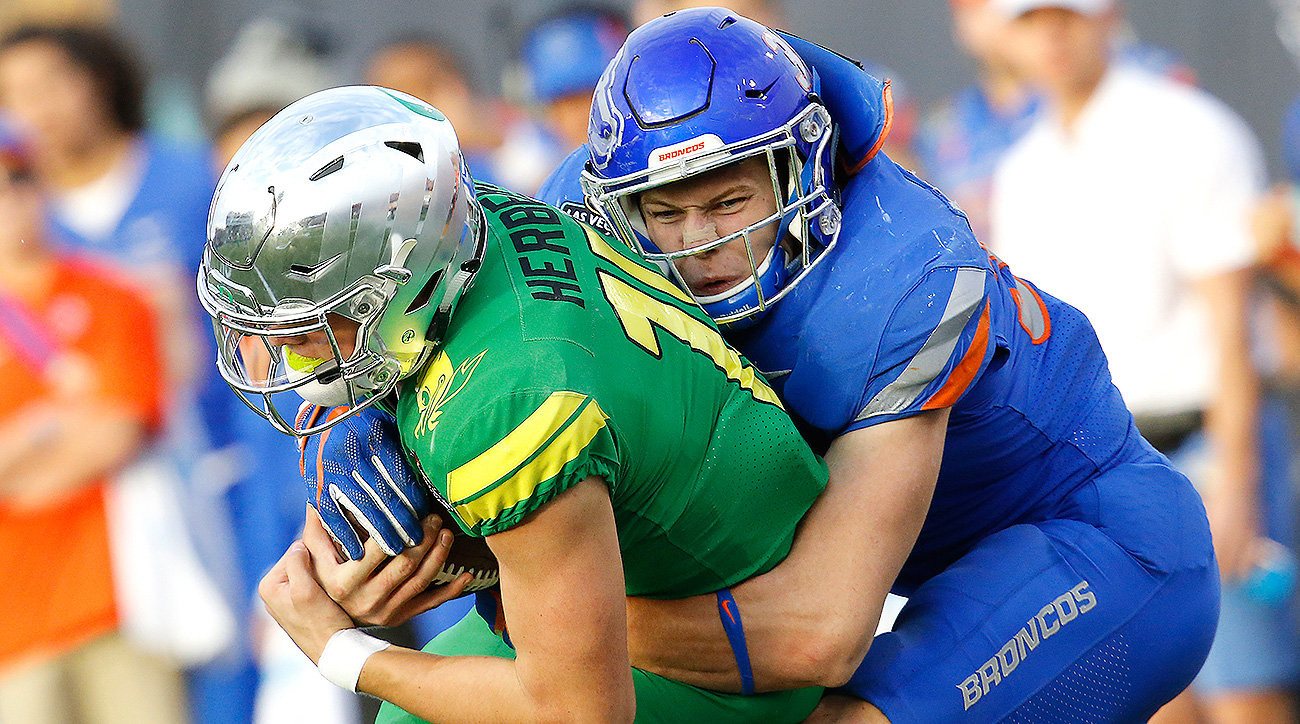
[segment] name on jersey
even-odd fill
[[[481,194],[480,202],[485,209],[497,215],[508,231],[508,236],[518,255],[516,259],[532,297],[541,300],[571,303],[585,308],[570,250],[565,244],[565,234],[559,212],[530,198],[495,189],[490,193]]]
[[[1008,641],[987,661],[957,686],[963,698],[964,709],[968,709],[1014,671],[1040,643],[1051,637],[1080,616],[1095,608],[1097,601],[1094,593],[1090,591],[1087,581],[1082,581],[1072,588],[1045,605]]]

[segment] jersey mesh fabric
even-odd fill
[[[1129,649],[1125,636],[1121,633],[1082,657],[1064,671],[1040,692],[1028,700],[1005,720],[1006,724],[1104,724],[1125,720],[1130,704],[1133,686],[1132,673],[1128,665]]]

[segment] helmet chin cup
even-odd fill
[[[758,267],[756,274],[723,293],[709,297],[696,297],[697,302],[720,326],[730,330],[743,329],[758,321],[760,312],[765,311],[787,280],[790,262],[789,256],[783,245],[777,243]]]

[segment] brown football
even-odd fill
[[[473,579],[466,588],[464,592],[472,592],[486,589],[496,585],[499,580],[499,567],[496,559],[483,538],[471,536],[462,532],[452,520],[450,514],[443,514],[443,519],[449,522],[445,527],[453,532],[454,538],[447,559],[432,585],[439,585],[449,583],[464,572],[472,573]]]

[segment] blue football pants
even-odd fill
[[[1188,482],[1164,462],[1121,465],[1082,487],[1060,510],[1062,517],[1014,525],[984,539],[953,564],[912,591],[891,632],[877,636],[862,665],[842,691],[872,702],[895,724],[943,722],[984,723],[1120,724],[1144,722],[1191,681],[1204,661],[1214,636],[1219,604],[1219,580],[1203,506]]]

